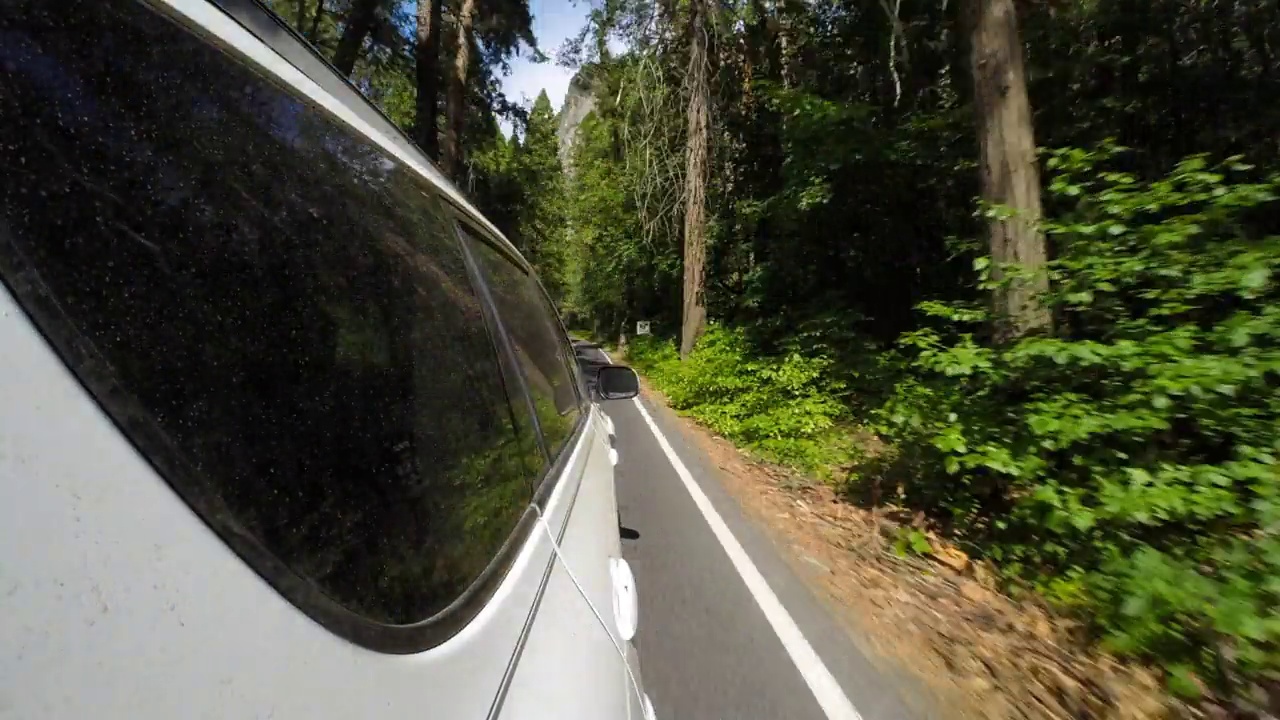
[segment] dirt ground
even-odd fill
[[[913,679],[933,697],[921,703],[922,715],[935,715],[926,708],[945,708],[944,717],[1008,719],[1087,718],[1107,719],[1188,718],[1204,714],[1167,699],[1156,676],[1150,670],[1124,665],[1083,645],[1071,624],[1028,602],[1018,603],[994,590],[988,574],[959,551],[934,539],[932,558],[903,558],[892,552],[894,525],[880,514],[841,501],[829,487],[754,460],[689,419],[679,418],[685,432],[718,464],[725,487],[767,532],[793,567],[846,626],[855,642],[889,674]],[[652,403],[666,405],[663,396],[646,383],[643,394]]]

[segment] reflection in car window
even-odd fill
[[[533,277],[507,259],[487,243],[478,240],[464,228],[462,233],[482,270],[508,335],[512,338],[515,352],[524,371],[534,403],[542,432],[553,455],[561,449],[572,432],[579,413],[579,400],[567,340],[544,294]]]
[[[451,222],[425,182],[370,142],[135,0],[7,2],[0,28],[0,274],[130,437],[204,517],[241,551],[277,559],[309,586],[370,620],[400,624],[424,620],[455,600],[489,566],[532,499],[530,468],[542,466],[531,432],[521,434]]]

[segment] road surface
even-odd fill
[[[617,487],[624,553],[636,576],[641,610],[637,643],[645,687],[661,720],[896,720],[922,717],[903,701],[904,690],[875,669],[782,558],[762,530],[745,518],[734,499],[722,488],[714,463],[699,449],[685,439],[669,412],[644,400],[602,401],[601,406],[616,425]]]

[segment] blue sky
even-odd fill
[[[554,58],[557,50],[565,40],[575,36],[583,26],[590,8],[588,2],[580,0],[576,3],[571,0],[530,0],[530,9],[533,19],[533,31],[539,47],[549,58],[546,63],[536,64],[529,61],[527,52],[512,62],[512,74],[503,79],[503,91],[512,101],[531,104],[541,90],[545,89],[554,108],[558,111],[562,104],[574,71],[557,65]]]

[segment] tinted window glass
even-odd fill
[[[553,454],[561,448],[573,430],[579,411],[579,401],[566,338],[544,294],[532,276],[508,260],[494,248],[464,230],[464,235],[484,274],[505,328],[512,340],[518,360],[524,370],[543,434]]]
[[[244,555],[284,565],[304,581],[273,579],[277,586],[317,590],[367,618],[393,624],[423,620],[459,597],[492,561],[532,499],[530,469],[542,463],[530,433],[520,434],[479,302],[468,278],[453,224],[421,179],[367,141],[166,18],[132,0],[5,2],[0,18],[0,273],[107,409],[178,490]]]

